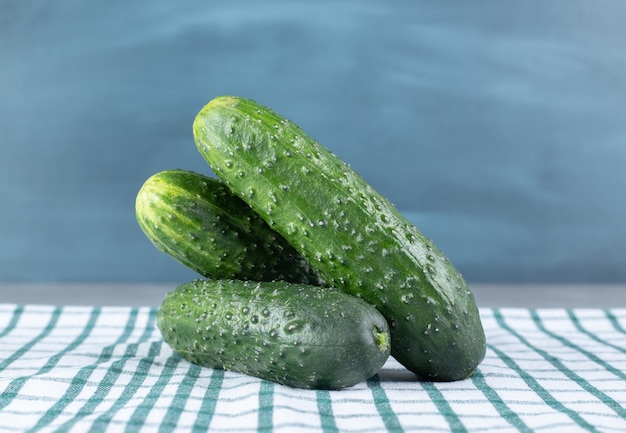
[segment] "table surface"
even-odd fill
[[[163,342],[155,321],[156,308],[176,284],[136,284],[68,283],[43,284],[1,283],[0,288],[0,433],[64,431],[192,432],[205,430],[218,433],[247,432],[394,432],[423,430],[449,432],[597,431],[610,433],[626,429],[626,285],[550,285],[470,284],[479,305],[487,339],[487,352],[484,360],[470,379],[449,383],[422,382],[391,357],[375,377],[348,389],[334,392],[296,389],[233,372],[203,368],[185,361]]]
[[[176,287],[176,283],[135,283],[131,284],[99,283],[12,283],[0,283],[0,303],[105,306],[147,306],[158,307],[165,295]],[[557,308],[615,308],[626,307],[626,284],[489,284],[470,284],[479,307]]]
[[[155,307],[107,307],[0,304],[0,433],[33,432],[118,432],[155,433],[172,432],[255,433],[262,432],[285,433],[303,432],[363,433],[429,431],[483,433],[488,431],[507,432],[555,431],[616,433],[626,431],[626,309],[567,309],[481,308],[481,316],[487,338],[487,354],[471,378],[456,382],[423,382],[391,358],[375,376],[350,388],[336,391],[296,389],[230,371],[206,368],[186,362],[164,343],[156,324]]]

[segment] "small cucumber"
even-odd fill
[[[157,313],[157,325],[166,343],[182,357],[201,366],[229,370],[265,379],[293,387],[313,389],[338,389],[352,386],[373,376],[387,360],[390,351],[388,323],[379,312],[363,301],[335,289],[284,282],[260,282],[229,280],[195,280],[181,285],[165,297]]]
[[[278,280],[319,285],[323,283],[319,276],[283,238],[274,231],[244,202],[237,197],[220,181],[197,173],[181,170],[166,170],[153,175],[144,182],[136,197],[136,216],[140,227],[157,249],[168,254],[204,277],[246,279],[263,281]]]
[[[286,238],[311,266],[315,267],[328,284],[367,301],[383,313],[390,325],[392,340],[391,354],[408,369],[429,380],[450,381],[467,378],[484,358],[486,347],[485,337],[477,306],[465,280],[443,253],[393,206],[343,161],[307,135],[296,125],[272,110],[248,99],[225,95],[210,101],[196,116],[193,127],[197,149],[221,179],[268,222],[269,226]]]

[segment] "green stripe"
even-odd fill
[[[67,346],[48,360],[44,366],[40,368],[38,372],[33,375],[27,376],[23,376],[13,380],[5,390],[0,397],[0,409],[4,408],[13,400],[28,381],[29,378],[45,374],[54,368],[54,367],[65,354],[81,344],[89,334],[93,328],[100,313],[100,309],[94,308],[91,313],[88,323],[78,337],[77,337]],[[38,341],[45,336],[49,334],[56,324],[61,314],[61,308],[55,308],[52,318],[42,333],[38,337],[31,341],[31,343],[36,340]],[[22,347],[22,354],[24,349]]]
[[[378,375],[375,375],[366,382],[372,393],[374,404],[388,432],[402,432],[404,431],[395,413],[391,407],[390,403],[384,390],[380,384],[380,379]]]
[[[168,433],[174,431],[177,426],[178,422],[187,402],[189,397],[201,371],[201,367],[195,364],[191,364],[183,379],[177,388],[176,392],[172,401],[168,407],[168,409],[159,427],[159,433]]]
[[[122,393],[115,400],[108,410],[99,415],[95,420],[90,429],[90,433],[93,433],[105,431],[116,413],[127,404],[141,387],[161,349],[161,341],[151,342],[147,357],[141,358],[128,384],[124,386]],[[107,373],[114,371],[110,379],[104,378],[103,382],[108,384],[108,388],[102,394],[97,392],[91,397],[94,397],[93,405],[87,413],[93,412],[93,408],[97,407],[100,403],[106,400],[106,396],[117,379],[122,373],[124,364],[130,359],[136,356],[136,354],[131,354],[123,359],[115,362],[111,367]],[[135,353],[138,345],[134,345]]]
[[[130,335],[134,327],[137,315],[137,310],[132,310],[125,326],[124,331],[113,345],[106,346],[103,350],[94,364],[83,368],[77,372],[63,396],[42,416],[38,422],[30,431],[34,432],[39,430],[50,423],[60,415],[67,406],[74,401],[76,397],[80,394],[92,372],[96,369],[97,365],[110,359],[116,345],[125,341]]]
[[[532,433],[533,430],[522,421],[518,414],[511,410],[495,390],[487,384],[484,376],[480,370],[477,370],[471,377],[471,379],[476,388],[480,390],[494,407],[503,419],[505,420],[519,431],[522,432]]]
[[[520,368],[518,364],[511,358],[503,352],[493,346],[488,344],[488,346],[507,366],[516,372],[529,387],[534,392],[550,407],[570,417],[575,423],[591,432],[598,432],[598,430],[593,426],[580,417],[578,413],[564,406],[561,402],[556,399],[543,387],[542,387],[534,377]]]
[[[61,313],[62,309],[58,307],[53,310],[50,319],[48,323],[44,328],[41,333],[34,338],[19,349],[11,356],[0,362],[0,371],[4,370],[12,363],[26,353],[35,345],[44,338],[53,330],[57,323]],[[2,406],[3,401],[0,399],[0,408],[7,406]]]
[[[134,357],[137,349],[137,344],[133,343],[128,346],[123,356],[124,360],[118,360],[112,363],[103,378],[98,384],[94,392],[78,411],[75,416],[58,428],[57,432],[65,432],[71,429],[78,421],[94,412],[96,407],[97,407],[105,400],[106,396],[121,373],[123,365],[126,359]]]
[[[582,377],[573,371],[569,369],[558,359],[550,355],[545,351],[530,344],[527,340],[520,336],[518,336],[523,343],[534,350],[551,363],[560,371],[564,373],[567,377],[575,382],[588,392],[597,398],[614,411],[622,418],[626,419],[626,410],[619,403],[603,392],[598,389]],[[626,375],[619,370],[602,360],[596,355],[582,348],[565,338],[550,331],[546,328],[535,310],[531,310],[531,316],[536,325],[542,332],[559,341],[564,345],[585,355],[591,360],[624,381],[626,381]]]
[[[467,432],[467,430],[457,415],[453,410],[443,395],[433,382],[422,382],[421,385],[427,392],[429,396],[437,408],[440,414],[444,417],[450,428],[450,431],[457,433]]]
[[[615,315],[609,310],[605,310],[605,313],[607,317],[614,327],[615,329],[622,333],[626,333],[626,330],[621,325]]]
[[[150,345],[146,357],[140,359],[131,379],[124,389],[121,395],[117,398],[109,409],[96,418],[89,432],[104,431],[111,421],[117,411],[130,401],[140,387],[147,376],[155,358],[160,354],[162,343],[161,341],[153,341]],[[105,376],[101,383],[108,384],[108,388],[101,390],[99,386],[95,393],[90,397],[90,401],[86,403],[87,408],[81,418],[94,412],[96,407],[104,401],[112,386],[123,371],[123,367],[127,361],[135,358],[139,345],[145,342],[150,338],[155,328],[156,309],[151,309],[144,330],[137,343],[129,344],[123,357],[111,364]]]
[[[215,409],[222,386],[224,375],[224,371],[220,369],[213,369],[210,380],[202,400],[202,404],[198,412],[195,422],[193,426],[192,433],[203,433],[208,431]]]
[[[568,316],[572,322],[578,330],[591,338],[595,341],[612,348],[622,353],[626,353],[626,347],[619,346],[611,343],[599,337],[595,334],[589,331],[583,327],[578,318],[575,314],[573,310],[569,309],[567,311]]]
[[[121,373],[125,362],[134,357],[140,344],[149,338],[154,328],[155,313],[151,311],[149,315],[143,332],[138,341],[138,342],[129,344],[126,349],[122,358],[112,362],[103,378],[98,384],[94,392],[89,398],[74,415],[74,416],[58,428],[57,433],[68,431],[79,421],[85,417],[91,415],[95,410],[106,398],[117,378]]]
[[[5,336],[13,330],[18,322],[24,310],[24,305],[20,305],[15,308],[15,309],[12,314],[12,316],[11,320],[4,330],[0,334],[0,338],[4,337]],[[2,368],[0,368],[1,372]]]
[[[262,380],[260,385],[259,396],[258,421],[258,426],[257,430],[260,432],[271,432],[273,429],[273,407],[274,383],[266,380]]]
[[[163,391],[168,384],[173,375],[174,371],[181,361],[181,357],[176,354],[172,354],[166,361],[164,366],[155,384],[151,387],[149,392],[133,413],[126,425],[125,432],[129,433],[139,431],[143,426],[150,412],[158,401]],[[143,376],[147,375],[148,371],[143,372]]]
[[[338,432],[333,413],[332,406],[332,401],[330,396],[330,392],[325,390],[317,390],[316,393],[317,407],[320,418],[322,430],[325,432],[332,433]]]
[[[565,406],[559,401],[554,398],[546,389],[542,387],[534,377],[519,367],[512,359],[492,345],[487,346],[502,359],[510,368],[514,369],[517,373],[536,394],[547,404],[554,409],[565,414],[577,424],[582,427],[590,431],[595,432],[599,431],[595,427],[582,418],[577,412],[570,409]],[[501,328],[512,334],[521,341],[526,341],[509,327],[505,322],[499,310],[495,308],[493,311],[494,317]]]

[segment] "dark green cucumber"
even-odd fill
[[[377,310],[363,301],[335,289],[284,282],[260,282],[229,280],[196,280],[181,285],[167,295],[157,313],[157,324],[166,343],[183,358],[205,367],[224,369],[262,378],[293,387],[316,389],[337,389],[352,386],[373,376],[387,360],[390,351],[388,323]]]
[[[486,343],[478,308],[465,280],[445,255],[386,199],[372,189],[370,185],[343,161],[307,135],[296,125],[270,109],[248,99],[226,96],[211,100],[196,116],[193,127],[195,140],[199,151],[220,178],[296,248],[309,264],[317,269],[328,284],[365,300],[382,312],[390,324],[392,339],[392,356],[415,374],[431,380],[450,381],[467,378],[485,357]]]
[[[273,230],[244,202],[237,197],[220,181],[194,172],[179,170],[167,170],[155,174],[146,180],[136,196],[136,216],[141,229],[156,247],[205,277],[246,279],[263,281],[280,280],[312,284],[323,284],[317,272],[308,265],[290,244]]]

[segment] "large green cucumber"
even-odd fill
[[[193,128],[197,148],[219,177],[297,249],[310,265],[316,268],[327,283],[368,301],[384,314],[390,324],[392,339],[392,356],[417,375],[431,380],[452,381],[468,377],[485,357],[486,343],[478,308],[465,280],[443,253],[393,206],[343,161],[307,135],[296,125],[272,110],[248,99],[224,95],[211,101],[196,115]]]
[[[197,280],[181,285],[167,295],[157,313],[157,324],[165,341],[176,352],[189,361],[207,367],[230,370],[262,378],[297,388],[336,389],[352,386],[373,376],[387,360],[390,350],[388,325],[384,317],[374,308],[363,301],[335,289],[284,282],[261,282],[226,280]]]
[[[177,169],[159,172],[148,178],[141,187],[136,198],[136,216],[141,229],[156,247],[203,276],[213,278],[229,278],[270,281],[275,279],[299,283],[322,284],[319,274],[306,263],[295,249],[265,223],[249,206],[230,191],[221,181],[197,173]]]

